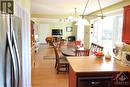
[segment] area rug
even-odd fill
[[[43,56],[43,59],[48,60],[55,60],[55,57],[53,56]]]
[[[53,47],[46,44],[47,45],[43,44],[41,45],[40,43],[39,48],[39,54],[43,56],[41,57],[46,60],[55,60],[55,55]]]

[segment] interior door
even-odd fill
[[[51,30],[49,28],[49,24],[40,24],[38,30],[38,38],[40,43],[46,43],[45,39],[46,37],[51,35]]]

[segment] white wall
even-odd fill
[[[77,28],[77,38],[75,39],[83,41],[84,39],[84,25],[82,24],[80,25],[78,25]]]
[[[46,43],[45,39],[47,36],[51,36],[51,29],[49,29],[49,24],[39,24],[38,27],[38,39],[40,43]]]
[[[91,29],[90,26],[85,26],[84,29],[84,46],[85,48],[89,48],[90,44],[90,32],[91,34],[90,29]]]

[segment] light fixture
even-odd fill
[[[104,18],[103,12],[101,7],[100,0],[98,0],[98,2],[101,14],[101,19],[105,19]]]
[[[87,0],[86,5],[85,3],[85,7],[81,16],[82,17],[76,24],[77,26],[80,22],[80,24],[83,23],[85,24],[83,25],[91,25],[88,21],[88,20],[83,17],[86,16],[85,13],[87,7],[89,2],[89,0]],[[102,16],[98,16],[96,17],[101,17],[102,20],[104,17],[103,12],[101,7],[100,0],[98,0],[98,4],[100,9],[101,15]],[[81,21],[82,19],[82,23]]]
[[[78,20],[77,17],[77,8],[74,8],[75,13],[74,16],[70,16],[67,18],[66,19],[67,22],[76,22]]]
[[[96,0],[98,1],[99,10],[101,13],[101,15],[96,15],[96,17],[100,17],[102,20],[105,16],[104,17],[103,12],[100,2],[100,0]],[[83,19],[84,17],[85,16],[95,16],[93,15],[85,15],[86,7],[88,6],[89,0],[88,0],[86,4],[82,15],[81,15]]]
[[[90,24],[87,19],[84,19],[80,17],[79,19],[78,17],[78,20],[75,25],[90,25]]]
[[[87,19],[84,19],[84,14],[89,1],[90,0],[88,0],[85,6],[84,10],[82,14],[82,18],[79,19],[75,25],[90,25],[90,24]]]

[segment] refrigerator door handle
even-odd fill
[[[10,37],[10,33],[8,31],[7,34],[7,38],[10,54],[11,52],[11,58],[12,62],[13,70],[12,70],[14,74],[13,76],[14,80],[13,83],[13,87],[19,87],[15,85],[17,84],[15,83],[16,81],[16,75],[15,77],[16,73],[16,67],[15,58],[12,45]]]
[[[15,48],[16,58],[17,63],[16,63],[18,67],[17,66],[18,70],[18,80],[17,87],[19,87],[20,77],[20,59],[19,55],[18,48],[16,41],[14,30],[12,32],[12,39],[13,43],[12,46],[13,44]]]

